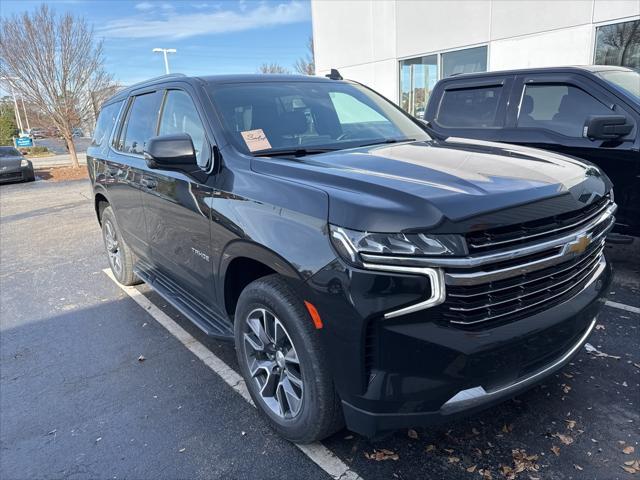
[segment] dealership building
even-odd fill
[[[344,77],[367,84],[413,114],[421,114],[436,80],[452,75],[471,72],[565,65],[603,64],[622,65],[640,69],[640,0],[349,0],[311,0],[316,73],[323,75],[336,67]]]

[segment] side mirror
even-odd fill
[[[196,154],[191,137],[185,133],[156,136],[148,140],[144,152],[144,157],[149,168],[154,169],[174,170],[187,172],[191,172],[197,168]]]
[[[633,129],[633,125],[629,123],[624,115],[593,115],[588,117],[587,121],[584,128],[584,137],[595,140],[614,140],[629,134]]]

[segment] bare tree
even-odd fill
[[[258,72],[265,74],[290,74],[290,71],[277,63],[264,63],[259,67]]]
[[[79,166],[72,135],[73,128],[93,115],[92,92],[101,91],[111,85],[111,77],[104,71],[102,43],[96,40],[92,29],[83,18],[77,18],[68,13],[59,16],[44,3],[36,11],[2,20],[0,24],[0,74],[11,79],[14,89],[28,102],[37,106],[58,128],[66,142],[74,168]]]
[[[313,37],[311,36],[308,40],[307,46],[308,50],[307,54],[303,57],[299,58],[296,62],[294,66],[297,72],[303,75],[308,75],[312,76],[315,75],[315,63],[314,46]]]

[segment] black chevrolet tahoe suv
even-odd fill
[[[465,140],[438,141],[429,137],[423,125],[371,90],[354,82],[299,76],[240,75],[191,78],[172,74],[128,88],[104,103],[87,157],[95,205],[113,275],[124,285],[146,282],[207,334],[235,341],[240,369],[255,404],[280,434],[297,443],[325,438],[343,425],[366,436],[401,427],[424,425],[482,409],[534,385],[566,364],[584,343],[593,329],[611,274],[602,250],[616,210],[610,182],[597,168],[563,156],[534,149]]]
[[[429,122],[434,134],[442,138],[453,136],[508,143],[545,149],[594,163],[612,180],[616,193],[616,202],[619,207],[614,233],[640,237],[640,72],[624,67],[595,65],[578,67],[553,67],[456,75],[439,81],[431,93],[424,119]]]

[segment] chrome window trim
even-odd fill
[[[395,273],[421,275],[428,277],[430,281],[431,291],[431,295],[425,300],[415,304],[385,313],[383,318],[388,319],[426,309],[437,305],[443,303],[446,297],[444,278],[442,270],[430,268],[394,266],[390,265],[375,265],[366,263],[362,265],[368,269]]]

